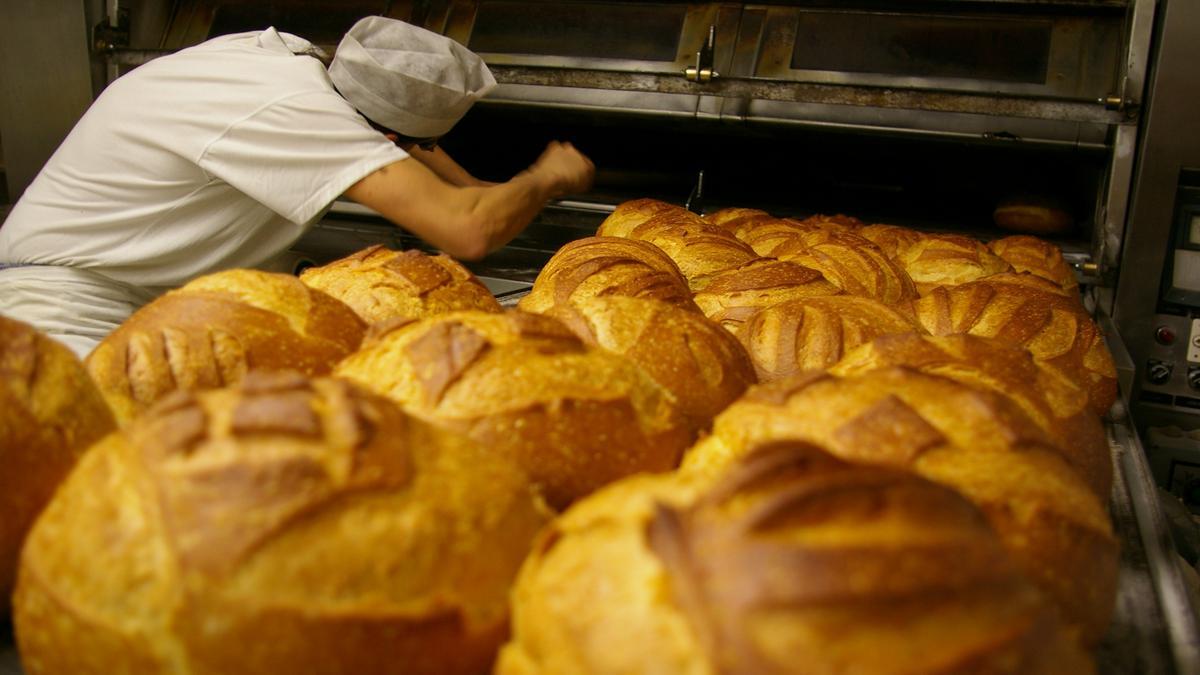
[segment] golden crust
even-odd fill
[[[919,231],[904,227],[884,224],[872,224],[862,227],[854,232],[860,236],[869,240],[882,250],[889,258],[895,260],[910,247],[925,238],[926,234]]]
[[[697,292],[694,296],[695,303],[707,317],[734,332],[758,310],[792,299],[840,294],[841,290],[829,282],[817,271],[786,261],[762,258],[725,272],[713,278],[704,290]]]
[[[925,236],[898,253],[897,260],[912,279],[920,295],[925,295],[940,286],[954,286],[997,274],[1012,271],[1012,266],[993,253],[982,243],[969,237],[943,234],[931,235]]]
[[[122,324],[90,353],[84,363],[121,424],[127,423],[154,402],[176,389],[190,391],[238,383],[248,370],[294,370],[310,375],[327,374],[336,362],[358,347],[366,326],[348,306],[288,275],[249,270],[231,270],[202,277],[147,304]]]
[[[774,252],[775,257],[817,270],[831,283],[851,295],[873,298],[891,306],[903,306],[918,298],[917,288],[904,269],[885,256],[883,252],[866,239],[850,232],[831,230],[817,230],[803,234],[777,247]]]
[[[685,219],[673,213],[657,215],[629,231],[628,237],[648,242],[658,247],[676,263],[693,292],[704,288],[714,276],[726,270],[737,267],[758,258],[754,250],[721,228],[710,225],[690,214]]]
[[[366,323],[423,317],[456,310],[501,311],[501,306],[488,289],[470,271],[445,254],[432,255],[416,250],[396,251],[377,244],[326,265],[305,270],[299,277],[302,282],[347,304]]]
[[[219,672],[232,674],[277,672],[386,673],[402,662],[410,673],[474,673],[487,668],[507,629],[507,590],[536,532],[548,517],[522,473],[471,442],[408,417],[391,403],[339,381],[281,373],[252,373],[238,387],[195,394],[178,392],[88,453],[35,525],[23,557],[15,610],[18,641],[29,672]]]
[[[654,199],[643,198],[627,201],[618,205],[613,212],[599,226],[595,236],[604,237],[627,237],[634,228],[652,218],[659,215],[670,215],[690,221],[700,222],[700,217],[680,206]]]
[[[1054,283],[1027,273],[998,275],[959,286],[938,288],[915,304],[918,319],[931,335],[948,335],[962,333],[995,338],[1028,349],[1036,359],[1061,371],[1066,378],[1079,383],[1087,390],[1092,409],[1099,415],[1106,414],[1116,398],[1117,391],[1115,367],[1100,330],[1082,306],[1077,295],[1068,293]]]
[[[1015,235],[990,242],[988,246],[991,251],[1011,265],[1016,272],[1027,272],[1050,281],[1070,292],[1077,292],[1078,282],[1073,270],[1063,257],[1062,251],[1058,246],[1039,238],[1026,235]]]
[[[1061,373],[1036,361],[1028,351],[998,340],[967,335],[955,335],[939,337],[909,333],[881,337],[852,351],[828,371],[832,374],[842,376],[857,375],[892,366],[907,366],[1005,396],[1020,407],[1022,411],[1044,431],[1067,460],[1081,475],[1101,500],[1106,501],[1111,490],[1112,468],[1110,453],[1102,423],[1090,408],[1086,391],[1079,385],[1064,378]]]
[[[741,344],[726,330],[698,313],[653,300],[612,296],[579,300],[566,309],[556,310],[552,315],[559,318],[588,344],[604,348],[634,362],[671,394],[694,428],[708,428],[714,416],[756,382],[754,367]]]
[[[1051,607],[1014,568],[982,514],[954,492],[906,472],[844,463],[805,443],[781,443],[759,447],[715,483],[671,477],[630,478],[590,496],[551,524],[524,565],[514,592],[514,637],[500,654],[499,675],[566,673],[782,673],[841,672],[898,673],[999,672],[1026,673],[1093,672],[1089,657],[1064,633]]]
[[[612,295],[656,299],[696,311],[687,282],[674,262],[660,249],[649,243],[622,237],[590,237],[571,242],[559,249],[539,273],[529,293],[517,305],[526,312],[544,313],[559,305],[566,305],[577,299]]]
[[[0,468],[0,553],[0,618],[8,613],[8,599],[13,589],[19,552],[26,533],[59,484],[86,449],[116,427],[111,412],[77,357],[66,347],[42,334],[28,324],[0,316]]]
[[[757,218],[761,217],[772,218],[770,214],[763,210],[753,208],[737,207],[729,207],[704,215],[703,218],[708,223],[727,229],[736,221],[751,218]]]
[[[631,361],[603,350],[587,348],[560,322],[549,317],[516,311],[499,314],[455,312],[398,327],[343,361],[334,372],[389,397],[419,417],[469,435],[499,455],[514,459],[541,486],[551,504],[559,508],[615,479],[641,471],[663,471],[674,468],[694,433],[668,393]]]
[[[823,370],[833,365],[848,351],[883,335],[924,330],[912,319],[873,299],[847,295],[839,295],[791,300],[767,307],[754,314],[738,329],[737,337],[749,353],[760,381],[765,382],[779,379],[810,370]]]
[[[685,457],[684,472],[712,473],[758,444],[794,440],[818,443],[845,460],[905,468],[959,491],[983,511],[1022,570],[1059,606],[1067,622],[1090,645],[1098,641],[1106,631],[1114,604],[1117,575],[1117,544],[1103,503],[1017,405],[999,395],[900,366],[846,378],[818,373],[755,386],[714,421],[713,435],[720,443],[698,445]]]
[[[737,238],[751,247],[761,257],[774,257],[777,248],[795,239],[811,229],[802,226],[796,220],[767,217],[747,217],[730,222],[727,226]]]

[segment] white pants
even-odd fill
[[[33,265],[0,270],[0,315],[25,322],[68,346],[82,359],[106,336],[140,307],[153,298],[153,294],[89,271],[70,267]]]

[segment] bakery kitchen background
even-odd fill
[[[1,136],[6,213],[96,95],[139,65],[217,35],[276,26],[331,50],[355,19],[381,13],[453,38],[482,56],[500,84],[440,143],[477,176],[498,180],[527,166],[550,138],[569,138],[597,164],[594,189],[552,202],[512,244],[478,262],[453,261],[352,201],[337,200],[273,271],[235,269],[200,278],[147,304],[83,360],[27,325],[0,317],[0,673],[364,673],[855,672],[1200,673],[1197,621],[1200,487],[1200,131],[1195,123],[1200,6],[1188,0],[972,0],[715,3],[495,0],[241,2],[237,0],[11,0],[0,25]]]

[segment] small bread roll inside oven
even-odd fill
[[[662,250],[650,243],[621,237],[590,237],[571,242],[559,249],[539,273],[530,291],[517,305],[524,311],[542,313],[580,299],[605,296],[623,296],[655,299],[696,311],[687,282],[676,265]]]
[[[657,673],[915,673],[974,672],[1053,675],[1094,672],[1091,660],[1064,630],[1051,605],[1017,569],[980,511],[952,490],[901,470],[842,462],[809,443],[759,445],[710,483],[671,477],[639,477],[622,481],[580,502],[548,527],[523,568],[514,591],[514,636],[501,652],[497,675]]]
[[[121,424],[125,424],[156,401],[174,390],[193,391],[238,383],[249,370],[293,370],[309,375],[327,374],[337,362],[359,346],[366,326],[350,307],[290,275],[238,269],[206,275],[160,297],[138,310],[91,352],[84,363]]]
[[[0,618],[9,612],[8,600],[15,580],[19,552],[27,531],[60,482],[88,447],[115,429],[115,421],[107,405],[78,358],[66,347],[23,322],[0,316]]]
[[[89,450],[39,518],[24,550],[14,607],[17,641],[29,673],[216,673],[244,675],[271,673],[381,674],[397,672],[437,674],[486,672],[507,633],[509,588],[533,538],[550,515],[520,471],[487,449],[406,415],[396,405],[339,380],[262,372],[249,374],[237,387],[196,393],[178,391]]]
[[[419,318],[456,310],[501,311],[501,306],[489,290],[467,269],[447,255],[430,255],[417,250],[397,251],[376,245],[325,265],[307,269],[299,276],[302,282],[347,304],[367,324],[390,320]]]
[[[372,339],[337,367],[334,374],[357,382],[400,403],[409,412],[428,421],[465,434],[522,467],[557,509],[622,476],[644,471],[672,470],[696,434],[670,394],[632,361],[606,350],[586,347],[562,322],[550,317],[511,310],[501,314],[474,312],[450,313],[399,326]]]

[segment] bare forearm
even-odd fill
[[[431,150],[423,150],[415,145],[406,149],[412,157],[416,159],[444,180],[452,185],[462,187],[482,187],[495,184],[476,178],[460,165],[440,147],[435,147]]]

